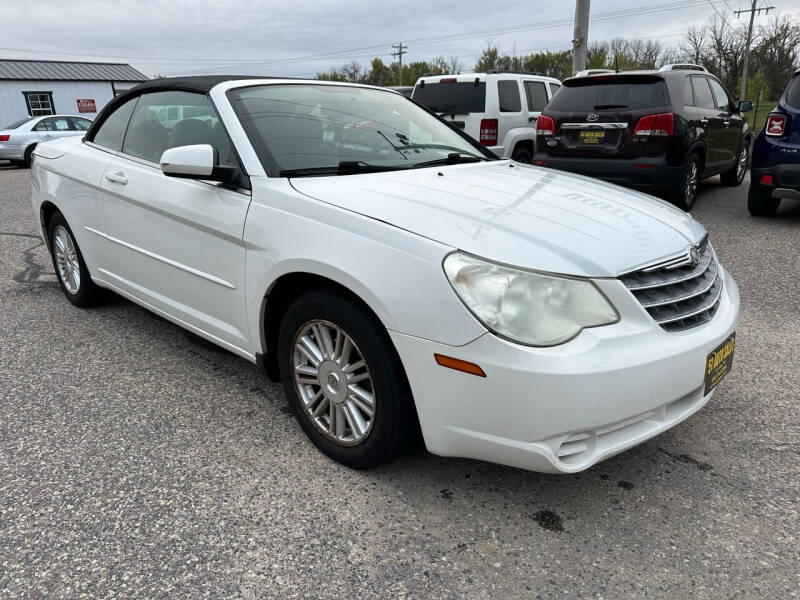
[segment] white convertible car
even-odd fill
[[[679,423],[703,406],[732,364],[739,299],[737,285],[721,265],[703,227],[684,212],[651,197],[588,178],[500,160],[476,142],[398,93],[371,87],[330,82],[252,78],[198,77],[148,81],[113,99],[85,135],[38,145],[33,163],[33,207],[67,300],[83,308],[103,300],[105,287],[264,368],[273,379],[280,379],[299,423],[320,451],[353,468],[372,467],[393,457],[421,433],[428,450],[439,455],[471,457],[544,472],[575,472],[642,442]]]

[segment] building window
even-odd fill
[[[33,117],[49,115],[55,114],[52,92],[23,92],[26,102],[29,115]]]

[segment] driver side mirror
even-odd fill
[[[747,100],[743,100],[739,102],[739,112],[742,112],[741,113],[750,111],[753,109],[753,105],[751,101]]]
[[[234,167],[219,164],[217,152],[215,148],[209,144],[197,144],[170,148],[163,152],[160,161],[161,170],[166,176],[182,178],[217,181],[227,184],[232,183],[235,173]]]

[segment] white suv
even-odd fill
[[[545,106],[561,86],[561,82],[556,78],[517,72],[491,72],[426,76],[418,79],[411,97],[460,128],[501,157],[528,163],[532,162],[536,132],[536,120]]]

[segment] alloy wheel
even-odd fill
[[[696,161],[692,160],[689,165],[687,171],[685,185],[685,205],[688,207],[692,206],[696,194],[698,183],[698,169]]]
[[[61,281],[69,293],[74,295],[78,293],[81,281],[80,266],[75,245],[70,234],[63,225],[58,225],[55,230],[54,234],[53,245],[56,263]]]
[[[376,405],[375,390],[369,369],[360,351],[350,336],[335,324],[322,320],[312,320],[300,327],[293,341],[293,367],[296,390],[303,408],[314,424],[326,437],[343,446],[353,446],[364,442],[371,430],[375,419]]]
[[[741,181],[745,174],[747,168],[748,154],[748,147],[745,145],[741,150],[737,167],[737,181]]]

